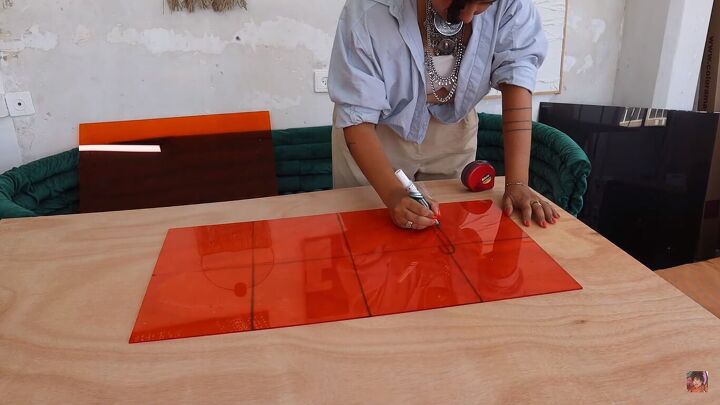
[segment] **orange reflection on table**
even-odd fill
[[[392,224],[385,209],[169,230],[140,310],[130,341],[138,342],[300,325],[430,309],[578,289],[583,288],[490,200],[442,204],[442,227],[418,231],[399,229]]]

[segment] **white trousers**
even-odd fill
[[[478,114],[472,110],[464,119],[455,124],[444,124],[432,117],[426,137],[422,144],[406,141],[387,126],[377,125],[376,130],[384,151],[394,169],[402,169],[410,179],[417,181],[428,180],[460,178],[461,172],[467,164],[475,160],[477,146]],[[343,129],[334,127],[332,133],[332,155],[334,188],[341,188],[368,185],[368,181],[352,157],[345,141]]]

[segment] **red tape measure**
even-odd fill
[[[489,190],[494,188],[496,170],[489,162],[480,160],[472,162],[465,167],[461,176],[462,183],[471,191],[476,192]]]

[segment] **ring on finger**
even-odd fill
[[[405,228],[410,229],[412,229],[413,225],[413,221],[408,220],[405,225]]]
[[[538,200],[534,200],[533,202],[532,200],[530,204],[531,206],[537,204],[541,206],[542,206],[542,202]]]

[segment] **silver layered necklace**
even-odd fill
[[[431,0],[426,0],[426,11],[425,22],[427,45],[425,48],[425,64],[432,91],[439,103],[443,104],[449,102],[454,96],[457,89],[458,74],[465,48],[462,42],[464,31],[464,24],[462,21],[456,24],[452,24],[444,20],[432,6]],[[439,75],[434,65],[433,56],[453,55],[455,59],[455,63],[449,76],[446,77]],[[444,97],[440,97],[436,86],[448,88],[448,94]]]

